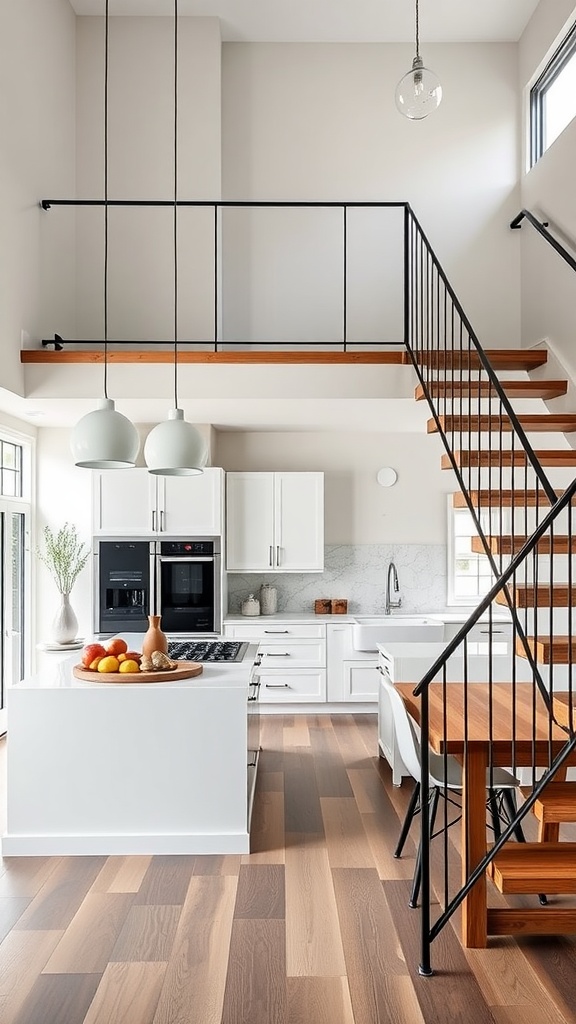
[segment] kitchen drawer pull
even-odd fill
[[[285,634],[289,634],[290,631],[287,629],[283,629],[285,630],[264,630],[265,635],[266,634],[278,635]]]
[[[290,653],[288,652],[276,653],[267,652],[263,652],[266,657],[290,657]]]
[[[280,683],[274,684],[270,683],[266,683],[265,686],[267,688],[290,688],[289,684],[287,683]]]
[[[497,630],[499,629],[493,630],[489,630],[485,629],[487,630],[480,630],[480,633],[484,634],[488,634],[492,633],[492,635],[496,634],[496,633],[500,634],[504,633],[504,630]]]

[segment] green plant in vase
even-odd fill
[[[70,594],[77,578],[86,565],[90,554],[84,543],[79,540],[75,526],[67,522],[56,532],[46,525],[43,530],[44,550],[38,550],[38,556],[48,569],[61,596],[61,603],[52,625],[54,642],[60,644],[72,643],[76,639],[78,625],[77,618],[70,604]]]

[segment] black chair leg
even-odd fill
[[[416,908],[418,904],[418,898],[421,882],[421,860],[422,844],[420,840],[417,854],[411,894],[408,905],[412,908]],[[431,797],[429,805],[429,832],[432,836],[440,794],[440,790],[435,788]]]
[[[503,798],[510,821],[512,821],[517,812],[517,807],[514,792],[509,789],[502,789]],[[521,825],[519,822],[514,829],[514,833],[518,842],[526,842],[525,836]],[[546,894],[540,893],[538,897],[540,904],[544,906],[548,903]]]
[[[400,858],[403,849],[414,817],[416,812],[416,808],[420,793],[420,783],[416,781],[404,820],[398,842],[394,854],[394,858]]]
[[[498,803],[498,798],[496,792],[493,788],[489,788],[488,793],[488,801],[491,815],[493,832],[496,841],[501,837],[501,824]]]

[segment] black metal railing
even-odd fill
[[[554,236],[549,230],[549,222],[540,220],[532,213],[527,209],[523,208],[515,218],[511,221],[510,226],[513,230],[521,228],[522,222],[525,218],[545,240],[562,258],[573,270],[576,270],[576,260],[568,251]]]
[[[430,945],[476,885],[485,885],[485,871],[511,837],[523,837],[522,823],[550,780],[557,777],[576,748],[573,709],[573,612],[576,590],[572,583],[572,556],[576,551],[572,517],[576,494],[574,451],[568,448],[534,450],[527,435],[534,429],[547,430],[545,408],[542,415],[516,413],[516,397],[540,393],[552,397],[565,391],[565,383],[498,376],[487,358],[415,215],[407,208],[405,218],[407,348],[419,381],[418,395],[430,407],[429,431],[440,435],[444,450],[442,465],[455,473],[461,491],[454,502],[468,511],[477,532],[470,558],[486,559],[494,582],[452,641],[418,684],[422,735],[444,754],[447,775],[449,750],[454,748],[454,725],[449,709],[459,700],[460,755],[465,766],[480,729],[487,755],[487,792],[492,792],[502,761],[504,729],[507,767],[528,785],[528,795],[520,808],[514,802],[486,854],[468,862],[469,837],[479,823],[471,821],[470,789],[464,783],[463,800],[465,871],[461,877],[462,854],[449,827],[449,802],[445,801],[443,840],[432,843],[429,816],[422,814],[422,974],[431,973]],[[428,743],[422,742],[421,805],[426,808],[431,796]],[[564,465],[567,487],[551,483],[545,467]],[[510,636],[502,643],[498,611],[508,616]]]

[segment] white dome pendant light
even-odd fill
[[[109,0],[105,2],[105,62],[104,85],[104,398],[99,400],[98,408],[84,416],[75,426],[71,440],[71,446],[75,464],[80,467],[94,469],[117,469],[134,467],[140,446],[138,431],[129,419],[115,410],[114,402],[107,395],[108,288],[108,74],[109,52]]]
[[[416,41],[416,54],[413,60],[411,70],[405,74],[396,87],[395,96],[396,106],[400,113],[410,119],[417,120],[425,118],[439,106],[442,98],[442,87],[435,73],[424,66],[419,50],[419,0],[416,0],[415,11]]]
[[[177,219],[178,161],[178,133],[177,129],[178,109],[178,0],[174,0],[174,170],[173,225],[174,291],[174,408],[170,410],[168,420],[155,426],[149,433],[144,445],[144,456],[149,472],[156,475],[181,476],[201,474],[207,458],[207,448],[203,437],[193,425],[185,421],[183,411],[178,406],[178,246]]]

